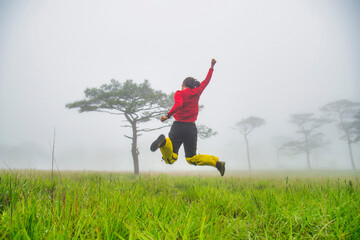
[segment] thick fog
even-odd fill
[[[113,79],[123,82],[129,78],[138,84],[147,79],[153,88],[168,93],[179,90],[184,78],[191,76],[203,81],[210,66],[211,58],[215,58],[217,62],[212,79],[200,99],[200,104],[204,105],[197,122],[212,128],[219,133],[214,137],[198,140],[198,153],[214,154],[226,162],[227,171],[248,170],[245,140],[235,126],[236,122],[251,116],[262,118],[267,122],[248,135],[252,165],[255,170],[278,169],[306,169],[306,153],[298,155],[277,154],[275,137],[294,139],[299,137],[296,126],[289,122],[291,114],[312,113],[320,117],[319,108],[328,103],[342,99],[360,103],[360,2],[356,0],[350,1],[214,1],[169,1],[163,0],[143,1],[41,1],[1,0],[0,7],[0,168],[39,169],[51,169],[51,159],[53,139],[55,129],[55,159],[60,170],[82,170],[133,171],[133,163],[130,149],[132,141],[123,136],[131,134],[131,128],[123,128],[125,117],[93,112],[78,113],[77,109],[67,109],[64,105],[84,98],[84,90],[88,87],[99,87]],[[340,140],[340,133],[333,123],[323,126],[324,139],[330,142],[327,146],[316,150],[310,156],[314,169],[351,169],[346,141]],[[185,159],[183,147],[179,153],[179,160],[171,166],[161,161],[160,151],[152,153],[149,148],[152,141],[161,133],[168,134],[169,128],[160,130],[146,133],[139,137],[139,163],[141,172],[199,171],[212,171],[209,167],[189,166]],[[353,151],[356,164],[360,168],[360,144],[353,144]],[[162,126],[161,121],[152,121],[151,126]]]

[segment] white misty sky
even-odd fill
[[[295,137],[295,127],[288,123],[289,115],[296,113],[318,112],[318,108],[327,103],[341,99],[360,101],[360,1],[265,1],[169,1],[163,0],[143,1],[50,1],[0,0],[0,167],[49,169],[51,165],[50,143],[56,128],[55,154],[59,169],[133,171],[129,140],[122,136],[132,130],[122,127],[124,118],[98,113],[80,113],[65,108],[65,104],[82,99],[86,87],[98,87],[114,78],[120,81],[131,79],[138,83],[148,79],[153,88],[169,93],[179,89],[184,78],[190,76],[204,80],[212,58],[218,59],[212,81],[199,101],[206,107],[199,115],[198,121],[215,129],[219,134],[215,137],[205,140],[199,139],[198,152],[216,155],[227,162],[227,169],[247,169],[245,146],[240,134],[230,127],[242,119],[252,115],[264,118],[267,123],[249,136],[254,169],[270,169],[276,167],[276,152],[271,142],[272,137],[278,136]],[[181,148],[179,161],[171,167],[161,162],[160,152],[150,153],[149,146],[162,130],[145,134],[139,138],[140,171],[205,170],[210,168],[188,166]],[[345,142],[338,141],[338,135],[333,127],[328,127],[328,139],[332,141],[331,147],[318,153],[318,166],[344,168],[350,167]],[[303,155],[295,159],[282,157],[282,168],[305,167],[306,162]],[[358,144],[354,149],[358,165],[360,152]]]

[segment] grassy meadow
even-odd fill
[[[75,172],[62,172],[52,178],[50,172],[38,171],[2,171],[0,175],[0,239],[360,239],[360,172],[353,172],[339,176],[329,176],[325,174],[315,174],[308,176],[300,174],[287,176],[286,173],[269,175],[258,174],[251,176],[184,176],[147,174],[138,176],[115,173]]]

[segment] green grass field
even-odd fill
[[[359,172],[329,177],[325,174],[314,174],[312,176],[279,174],[232,177],[202,176],[143,175],[136,176],[112,173],[63,172],[52,180],[50,172],[32,171],[19,171],[15,172],[3,171],[0,175],[0,239],[360,239],[360,193]]]

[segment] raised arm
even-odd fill
[[[196,88],[197,91],[201,94],[206,87],[209,83],[211,79],[215,64],[216,64],[216,60],[214,59],[212,59],[211,62],[211,66],[205,79],[205,80],[202,81],[199,87]]]

